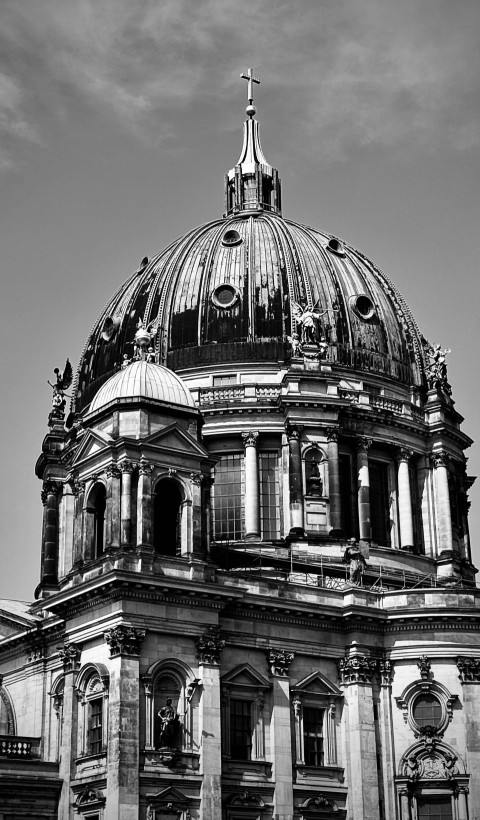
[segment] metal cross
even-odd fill
[[[260,80],[255,78],[253,75],[253,69],[249,68],[247,74],[243,73],[240,75],[242,79],[248,80],[248,99],[250,104],[254,103],[253,102],[253,83],[260,84]]]

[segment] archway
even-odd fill
[[[155,551],[159,554],[170,556],[180,555],[181,549],[181,512],[182,496],[178,485],[173,479],[162,479],[156,484],[154,495],[154,541]]]

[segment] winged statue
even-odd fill
[[[67,358],[63,372],[58,368],[54,368],[54,372],[56,377],[56,382],[52,384],[49,380],[48,383],[52,388],[53,392],[52,397],[52,408],[49,415],[49,424],[51,424],[56,420],[62,421],[65,417],[65,408],[66,404],[65,397],[65,391],[71,386],[73,379],[73,371],[72,366],[68,358]]]
[[[297,324],[301,329],[301,344],[315,344],[317,341],[317,330],[316,321],[320,318],[322,314],[316,312],[314,308],[310,308],[307,306],[303,306],[293,300],[291,302],[291,309]]]

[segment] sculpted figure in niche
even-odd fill
[[[307,473],[306,483],[307,495],[323,496],[323,484],[320,472],[320,463],[313,455],[307,466],[308,474]]]
[[[160,727],[159,744],[160,748],[174,748],[177,737],[179,725],[179,720],[178,715],[172,705],[172,699],[167,697],[166,705],[162,707],[158,713],[161,723]]]
[[[366,562],[364,557],[358,544],[354,538],[351,538],[343,556],[343,562],[349,565],[349,577],[350,583],[357,585],[361,584],[363,573],[366,566]]]

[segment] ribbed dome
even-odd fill
[[[126,352],[130,357],[138,319],[157,327],[154,343],[157,359],[176,371],[224,362],[288,361],[287,337],[296,329],[291,302],[313,306],[320,316],[319,326],[328,344],[327,360],[341,367],[382,375],[403,383],[421,386],[424,382],[422,340],[411,313],[395,287],[379,269],[357,250],[325,233],[264,211],[253,215],[232,217],[203,225],[178,240],[130,277],[107,305],[89,337],[79,367],[76,388],[76,411],[81,410],[120,364]]]
[[[195,408],[194,400],[189,390],[175,373],[160,365],[143,361],[135,361],[111,377],[100,389],[96,394],[89,408],[90,412],[97,411],[115,400],[143,398],[171,404]]]

